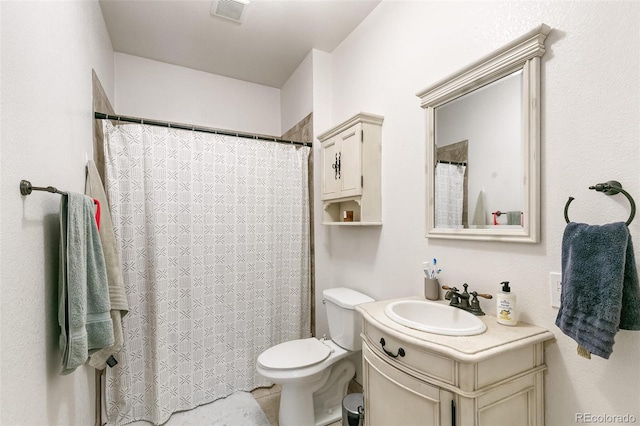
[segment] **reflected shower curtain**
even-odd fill
[[[449,164],[445,163],[437,163],[435,169],[435,228],[462,228],[463,201],[464,199],[464,175],[466,167],[462,165]]]
[[[206,133],[136,124],[113,125],[104,120],[106,182],[116,237],[121,252],[125,284],[130,310],[123,322],[124,346],[115,367],[107,369],[106,408],[109,424],[122,424],[137,420],[147,420],[156,424],[165,422],[173,412],[189,409],[241,390],[250,390],[270,383],[256,374],[255,363],[260,352],[282,341],[310,336],[309,231],[309,206],[307,181],[309,148]]]

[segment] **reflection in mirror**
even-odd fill
[[[499,226],[522,226],[523,190],[520,178],[523,174],[522,151],[522,70],[518,70],[498,80],[435,108],[435,208],[436,228],[483,228]]]
[[[523,242],[539,242],[540,59],[545,53],[544,42],[551,28],[543,24],[533,30],[464,69],[418,93],[427,118],[427,238],[471,239]]]

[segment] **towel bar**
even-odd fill
[[[609,181],[605,183],[600,183],[588,188],[601,192],[607,195],[614,195],[618,193],[622,193],[628,200],[631,206],[631,210],[630,215],[626,223],[627,227],[631,223],[635,215],[636,208],[634,200],[628,192],[624,190],[619,182],[615,181]],[[567,224],[570,222],[568,215],[568,209],[570,204],[575,198],[570,196],[565,206],[564,211],[564,216]]]
[[[25,180],[21,180],[20,185],[20,193],[24,196],[31,194],[32,190],[41,191],[45,191],[53,193],[57,193],[63,195],[67,195],[67,193],[63,191],[60,191],[54,187],[50,186],[46,187],[34,187],[29,181]]]

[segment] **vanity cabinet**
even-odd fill
[[[321,143],[321,198],[323,202],[323,225],[381,225],[381,175],[380,171],[381,151],[381,128],[384,117],[366,113],[360,113],[337,126],[321,134],[318,138]],[[347,211],[352,212],[350,220],[345,220]]]
[[[455,409],[455,401],[453,393],[429,384],[408,374],[386,362],[376,354],[365,344],[363,348],[363,370],[366,386],[364,392],[366,412],[364,421],[369,425],[453,425],[452,408]]]
[[[383,301],[360,305],[356,308],[363,316],[363,378],[365,410],[365,425],[372,426],[403,425],[525,426],[544,425],[544,341],[552,339],[554,335],[543,328],[521,323],[514,327],[500,326],[492,316],[481,317],[488,327],[484,334],[473,336],[443,336],[411,329],[396,323],[386,317],[383,310],[387,302]]]

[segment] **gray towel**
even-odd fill
[[[61,328],[60,343],[62,354],[63,375],[71,373],[79,366],[85,363],[91,350],[99,349],[112,344],[114,340],[111,318],[109,314],[110,308],[104,259],[94,215],[94,204],[91,198],[81,194],[70,193],[61,197],[60,222],[61,235],[60,242],[60,268],[58,320]]]
[[[111,217],[103,184],[95,164],[92,160],[87,163],[87,176],[85,188],[85,193],[91,197],[97,199],[101,205],[101,216],[99,233],[105,260],[114,337],[114,344],[99,350],[91,354],[89,364],[97,369],[104,369],[109,358],[116,355],[122,349],[123,339],[121,321],[129,309],[125,291],[120,258],[115,239]]]
[[[556,325],[589,353],[608,359],[612,351],[615,335],[619,329],[640,330],[640,288],[630,233],[625,223],[621,222],[604,225],[590,225],[571,222],[566,226],[562,244],[562,285],[561,304],[556,320]]]

